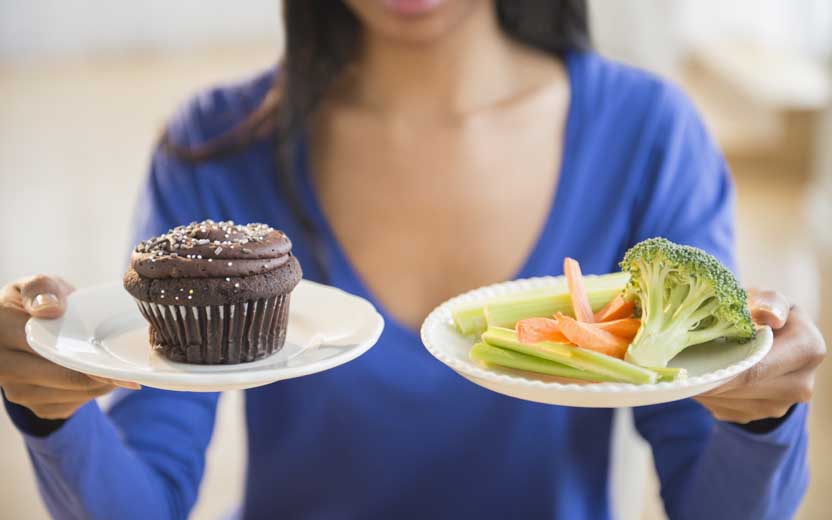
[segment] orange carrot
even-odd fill
[[[566,343],[570,342],[566,338],[559,330],[557,320],[546,318],[528,318],[516,322],[515,329],[520,343],[535,343],[543,341],[551,341],[561,343]]]
[[[592,323],[595,321],[585,288],[579,262],[567,256],[564,260],[564,274],[567,280],[568,287],[576,319],[581,322]]]
[[[597,322],[608,321],[631,317],[634,310],[635,305],[633,301],[627,300],[620,295],[618,295],[594,315],[595,321]]]
[[[591,325],[621,338],[631,341],[637,333],[641,325],[641,320],[636,318],[624,318],[608,321],[595,323]]]
[[[557,317],[558,325],[561,331],[571,342],[580,347],[599,352],[621,359],[623,359],[629,345],[629,341],[614,335],[591,324],[584,323],[558,312]]]

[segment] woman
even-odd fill
[[[358,360],[332,371],[246,391],[249,462],[242,518],[606,518],[610,514],[607,496],[611,411],[546,406],[500,396],[468,383],[424,353],[415,329],[429,309],[453,294],[497,280],[559,273],[563,256],[576,257],[588,272],[611,272],[627,247],[655,235],[702,247],[733,266],[732,187],[722,159],[689,102],[676,89],[640,71],[609,62],[589,52],[585,5],[579,1],[455,0],[286,0],[287,54],[282,66],[243,83],[215,88],[197,96],[172,119],[163,146],[157,151],[138,211],[137,240],[179,224],[205,218],[268,222],[289,232],[308,278],[322,280],[375,301],[388,322],[380,344]],[[70,287],[58,278],[34,277],[6,287],[0,319],[2,382],[10,415],[24,435],[51,514],[61,518],[184,518],[196,499],[218,395],[123,389],[107,414],[92,399],[121,383],[101,382],[51,364],[29,351],[22,333],[27,316],[59,317]],[[804,314],[773,293],[762,292],[757,315],[777,329],[774,349],[757,368],[705,397],[633,410],[637,428],[652,446],[668,513],[674,518],[786,518],[795,511],[807,483],[805,419],[814,373],[826,350],[817,331]]]

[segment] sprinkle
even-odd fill
[[[179,288],[181,289],[178,291],[183,292],[184,292],[184,289],[183,288]]]
[[[188,293],[191,294],[195,293],[194,292],[194,290],[193,289],[189,289]]]
[[[232,266],[232,262],[228,262],[227,264],[229,267]]]
[[[214,254],[217,255],[218,255],[222,252],[223,248],[222,247],[218,247],[214,250]]]
[[[211,259],[210,257],[208,260],[209,263],[213,261],[212,257]]]
[[[230,278],[228,277],[226,277],[225,280],[226,282],[230,282]]]
[[[188,300],[191,300],[192,298],[193,297],[189,295],[188,298]]]
[[[164,294],[165,292],[164,288],[163,290],[162,288],[161,293]]]
[[[178,296],[177,297],[176,295],[175,300],[179,301],[177,300],[179,299]]]
[[[239,285],[239,283],[235,283],[234,286],[235,288],[239,288],[240,283]]]

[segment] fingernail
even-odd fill
[[[51,293],[42,293],[35,296],[33,300],[32,305],[33,310],[40,310],[47,307],[57,306],[59,302],[58,298],[55,294]]]
[[[768,325],[776,329],[782,327],[786,322],[788,315],[788,311],[780,306],[774,305],[759,305],[751,309],[752,318],[757,324]]]
[[[772,310],[773,314],[777,317],[780,322],[785,322],[788,317],[788,309],[782,306],[775,306]]]

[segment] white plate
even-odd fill
[[[767,327],[759,328],[755,340],[742,344],[730,343],[708,344],[688,348],[670,362],[670,366],[685,368],[688,373],[688,379],[644,385],[617,383],[584,383],[568,381],[555,377],[508,369],[491,369],[471,360],[468,355],[475,338],[461,335],[452,324],[451,309],[474,303],[487,301],[495,297],[537,288],[552,286],[566,286],[563,277],[541,277],[507,282],[484,287],[455,297],[434,309],[422,324],[421,335],[424,345],[432,355],[470,381],[496,392],[521,399],[550,404],[581,407],[627,407],[663,403],[698,395],[730,380],[762,359],[770,350],[773,340],[772,330]]]
[[[56,320],[30,319],[26,326],[27,340],[36,352],[59,365],[91,375],[139,383],[146,386],[173,390],[196,391],[219,391],[257,387],[277,381],[321,372],[351,361],[371,348],[377,341],[384,326],[383,318],[368,301],[335,288],[304,280],[292,291],[286,343],[280,351],[262,360],[234,365],[197,365],[171,362],[152,352],[148,345],[148,324],[141,315],[134,300],[118,282],[79,290],[69,296],[66,315]]]

